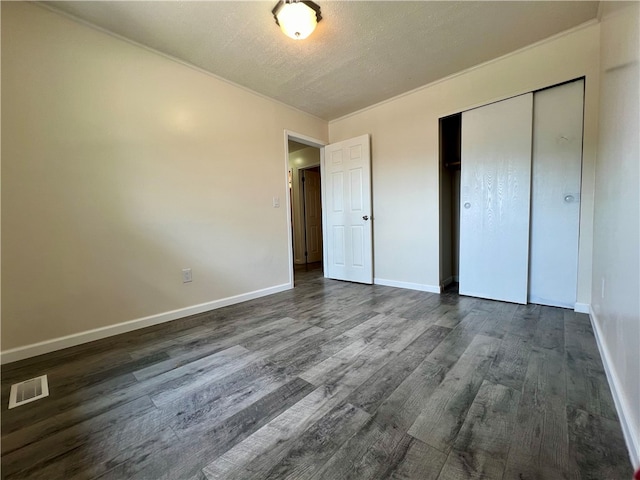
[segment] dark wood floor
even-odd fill
[[[631,467],[588,317],[567,310],[536,306],[522,306],[458,296],[455,292],[442,295],[325,280],[314,270],[297,272],[294,290],[14,364],[2,369],[2,479],[330,479],[625,479],[631,479]],[[7,411],[9,384],[48,373],[51,393],[48,398]]]

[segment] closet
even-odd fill
[[[576,302],[582,145],[584,81],[578,80],[547,89],[525,94],[471,110],[441,120],[441,281],[459,279],[459,294],[524,304],[528,302],[573,308]],[[453,161],[459,146],[460,161]],[[459,188],[458,201],[454,198]],[[459,187],[456,183],[459,169]]]

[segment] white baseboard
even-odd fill
[[[574,310],[575,312],[579,313],[590,314],[590,304],[582,303],[575,303]]]
[[[434,293],[440,293],[441,291],[439,286],[421,284],[391,280],[382,279],[378,278],[374,278],[374,284],[379,285],[394,287],[427,292]]]
[[[0,352],[0,364],[5,364],[36,356],[127,332],[205,312],[284,291],[294,287],[291,283],[279,285],[196,305],[149,316],[120,323],[49,340]]]
[[[622,393],[621,383],[616,372],[607,347],[604,342],[597,318],[591,307],[589,313],[597,344],[603,363],[609,385],[614,401],[631,461],[634,469],[640,468],[640,432],[638,432],[632,422],[631,410]]]

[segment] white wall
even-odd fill
[[[31,4],[20,2],[2,2],[2,286],[2,359],[21,357],[6,351],[98,328],[109,328],[125,322],[176,310],[172,315],[179,318],[182,309],[253,292],[265,292],[289,286],[289,244],[286,206],[287,184],[283,135],[285,128],[319,139],[328,139],[326,122],[252,93],[204,73]],[[182,285],[181,268],[193,268],[193,284]],[[274,195],[282,199],[280,208],[271,207]]]
[[[640,155],[640,102],[639,33],[640,3],[628,3],[626,7],[616,11],[613,4],[603,3],[603,17],[601,27],[601,76],[599,144],[596,171],[592,305],[592,316],[599,337],[601,350],[605,359],[627,439],[636,466],[640,466],[640,236],[640,175],[639,171]]]
[[[294,255],[294,262],[297,264],[304,264],[305,260],[303,205],[300,184],[300,170],[310,167],[320,165],[320,149],[315,147],[308,147],[289,154],[289,167],[292,173],[292,195],[293,215],[292,219],[293,227]]]
[[[533,46],[354,114],[328,123],[330,142],[336,142],[365,133],[372,134],[372,164],[374,213],[374,265],[376,278],[422,285],[429,289],[439,286],[438,118],[470,108],[586,75],[586,91],[579,269],[577,301],[586,304],[590,301],[591,283],[593,192],[597,129],[599,25],[593,24]]]

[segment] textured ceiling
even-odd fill
[[[331,120],[510,52],[595,18],[599,2],[571,1],[516,2],[338,1],[316,1],[321,5],[323,19],[314,33],[306,40],[296,41],[284,36],[276,25],[271,14],[273,2],[235,1],[220,2],[156,1],[151,2],[109,1],[45,2],[48,6],[58,9],[139,43],[178,58],[233,82],[327,120]]]

